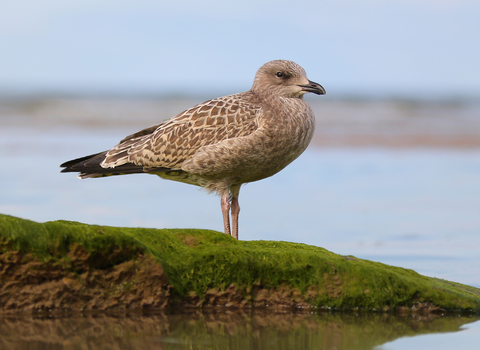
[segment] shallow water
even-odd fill
[[[354,148],[347,142],[341,147],[309,148],[298,160],[274,177],[241,187],[240,240],[281,240],[322,246],[334,252],[410,268],[422,274],[480,287],[480,147],[395,148],[369,147]],[[134,175],[80,181],[72,174],[60,174],[59,163],[110,148],[126,135],[153,124],[154,110],[163,108],[163,113],[170,114],[191,105],[180,101],[169,103],[112,103],[79,101],[74,104],[22,104],[21,112],[0,105],[0,212],[41,222],[60,219],[115,226],[223,229],[219,198],[192,186],[161,180],[154,176]],[[449,317],[432,320],[373,315],[291,313],[277,314],[216,312],[208,314],[95,315],[71,316],[0,317],[0,349],[132,349],[136,348],[191,349],[403,349],[407,348],[438,349],[477,349],[480,339],[480,324],[476,318]],[[335,117],[320,120],[319,125],[340,140],[352,131],[366,134],[374,128],[377,134],[428,132],[432,135],[452,135],[463,140],[463,134],[480,135],[479,109],[463,111],[459,118],[447,113],[436,123],[431,108],[413,116],[411,108],[404,114],[394,114],[384,106],[368,108],[355,115],[356,106],[340,109],[331,104],[326,110]],[[140,111],[145,117],[131,120]]]
[[[199,312],[135,314],[40,315],[32,317],[16,316],[0,316],[0,348],[5,349],[198,349],[284,349],[298,350],[321,349],[350,350],[363,349],[390,350],[411,348],[434,349],[440,350],[457,348],[460,339],[462,350],[477,349],[480,329],[480,323],[477,318],[459,315],[446,317],[399,316],[371,314],[338,314],[303,312],[275,312],[263,310],[241,312],[235,311],[216,310]]]

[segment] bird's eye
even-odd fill
[[[283,77],[283,73],[281,72],[277,72],[276,75],[278,77]]]

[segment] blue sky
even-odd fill
[[[256,71],[265,62],[278,58],[294,60],[305,68],[310,78],[325,86],[329,95],[359,94],[363,95],[438,96],[452,97],[480,95],[480,0],[409,0],[263,1],[245,0],[241,2],[211,1],[89,0],[78,1],[42,0],[19,0],[3,4],[0,16],[0,91],[69,92],[147,92],[177,94],[214,93],[230,93],[249,89]]]

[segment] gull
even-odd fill
[[[286,60],[273,60],[260,67],[255,76],[252,87],[249,91],[213,99],[192,107],[168,120],[125,137],[110,150],[69,161],[61,164],[62,172],[79,172],[80,179],[139,173],[153,174],[165,179],[196,185],[220,195],[225,233],[238,239],[239,195],[240,187],[244,184],[270,177],[284,168],[299,156],[307,148],[314,134],[315,124],[314,114],[310,107],[303,99],[304,94],[311,93],[322,95],[326,93],[322,86],[308,79],[304,69],[294,62]],[[230,215],[233,222],[230,227]]]

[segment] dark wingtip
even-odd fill
[[[84,170],[86,168],[88,168],[87,163],[92,160],[94,160],[94,164],[96,165],[100,163],[103,159],[102,155],[104,155],[108,152],[106,150],[105,152],[101,152],[96,154],[90,155],[68,161],[61,164],[60,167],[64,168],[66,169],[61,170],[61,173],[72,172],[80,172]],[[97,158],[99,159],[94,159]]]

